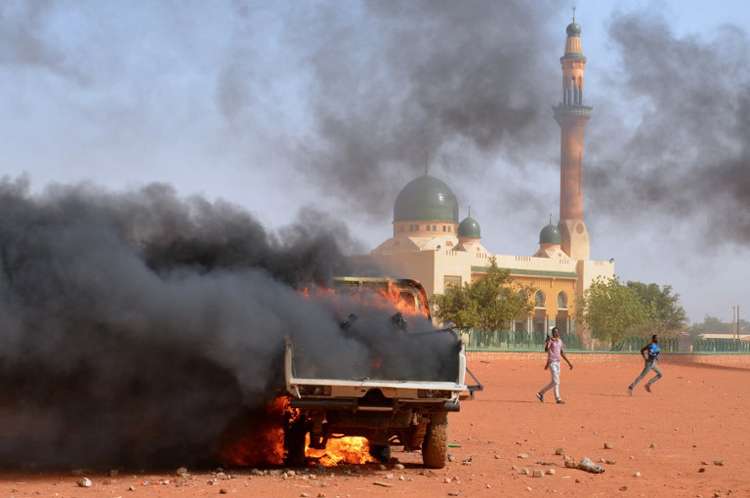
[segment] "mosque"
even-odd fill
[[[581,45],[581,29],[574,19],[566,28],[565,54],[560,58],[562,69],[562,100],[554,109],[554,117],[561,129],[560,190],[560,219],[558,224],[551,223],[541,229],[538,248],[529,257],[492,253],[482,244],[480,223],[470,215],[459,222],[458,200],[448,185],[435,177],[425,174],[408,183],[395,198],[392,236],[372,251],[369,256],[393,274],[418,280],[424,285],[429,295],[443,293],[448,286],[459,285],[482,278],[494,256],[499,267],[509,270],[512,281],[535,288],[533,312],[528,316],[518,317],[511,327],[515,332],[543,332],[555,324],[564,333],[576,333],[575,314],[576,303],[595,278],[614,276],[614,261],[591,260],[589,234],[584,219],[582,168],[585,128],[593,108],[583,104],[584,72],[586,62]]]

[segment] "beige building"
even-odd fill
[[[565,55],[561,58],[562,72],[562,100],[554,109],[554,116],[561,129],[560,222],[556,225],[551,223],[541,229],[537,248],[522,256],[493,253],[482,244],[480,224],[470,214],[459,223],[459,202],[448,185],[435,177],[427,175],[416,178],[405,186],[394,200],[393,236],[374,249],[370,256],[393,274],[419,280],[430,295],[444,292],[447,286],[474,281],[485,273],[492,257],[496,258],[498,266],[509,270],[514,282],[535,287],[534,310],[528,317],[519,317],[513,325],[514,331],[543,332],[555,324],[564,332],[575,332],[575,307],[578,299],[595,278],[614,276],[614,262],[590,260],[589,234],[584,220],[582,170],[585,127],[593,108],[583,105],[584,70],[587,59],[582,54],[579,25],[574,20],[567,28]]]

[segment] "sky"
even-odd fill
[[[454,188],[464,216],[469,208],[482,225],[483,243],[490,251],[503,254],[534,254],[540,229],[559,206],[559,131],[550,110],[559,100],[559,63],[572,4],[547,0],[536,2],[352,2],[136,1],[125,3],[64,1],[6,1],[0,4],[0,100],[2,147],[0,174],[10,179],[26,176],[40,193],[52,184],[88,182],[115,190],[135,189],[155,181],[171,184],[180,194],[227,200],[249,210],[269,227],[280,228],[308,212],[318,212],[346,224],[365,249],[373,248],[391,234],[391,208],[400,187],[427,168]],[[748,76],[750,7],[740,1],[670,1],[578,1],[576,13],[588,62],[585,101],[595,109],[588,127],[584,162],[586,211],[594,259],[615,259],[620,278],[672,285],[694,322],[708,314],[729,320],[732,304],[750,312],[746,281],[750,276],[749,125],[750,80]]]

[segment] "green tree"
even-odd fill
[[[444,322],[453,322],[457,328],[464,330],[476,329],[482,331],[493,331],[508,328],[512,320],[531,311],[532,305],[530,300],[531,292],[530,288],[518,285],[512,282],[509,275],[509,271],[501,269],[497,266],[496,260],[492,258],[486,276],[471,283],[466,283],[462,286],[449,286],[442,295],[435,295],[434,302],[436,306],[435,315],[438,319]]]
[[[703,333],[733,333],[736,329],[736,323],[724,322],[715,316],[705,315],[703,323],[696,323],[690,326],[688,330],[693,337]],[[750,323],[742,318],[740,321],[740,333],[746,333],[750,332]]]
[[[593,282],[580,301],[577,311],[579,321],[589,328],[594,338],[604,341],[608,341],[612,347],[627,337],[643,335],[651,321],[651,317],[649,307],[643,303],[636,291],[620,282],[616,277],[607,279],[600,277]]]
[[[687,322],[686,312],[679,302],[679,294],[672,294],[672,287],[668,285],[660,286],[654,283],[648,284],[635,281],[628,281],[626,286],[635,292],[641,301],[647,308],[650,318],[650,327],[654,333],[663,334],[672,334],[684,330],[686,326]]]

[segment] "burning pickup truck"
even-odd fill
[[[448,412],[459,412],[461,400],[471,396],[482,386],[466,384],[467,369],[464,347],[457,333],[451,328],[436,329],[432,324],[425,290],[417,281],[405,279],[347,277],[336,279],[333,291],[338,297],[363,298],[372,293],[386,298],[396,312],[388,315],[388,324],[382,324],[383,312],[370,319],[351,314],[339,324],[348,340],[366,344],[369,355],[354,372],[350,371],[342,375],[335,365],[322,365],[319,359],[309,362],[304,347],[287,338],[285,353],[285,375],[286,387],[295,416],[291,418],[285,430],[285,442],[288,464],[304,463],[306,449],[324,449],[331,439],[356,436],[368,439],[370,455],[382,461],[389,460],[391,446],[401,446],[407,451],[421,450],[424,466],[432,468],[445,467],[447,450],[446,437]]]

